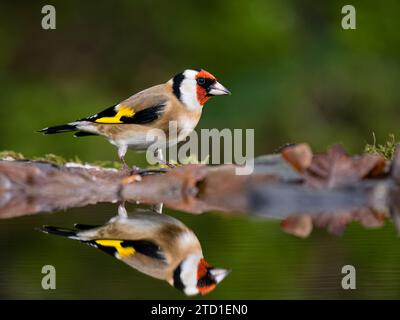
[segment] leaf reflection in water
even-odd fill
[[[138,210],[128,216],[120,214],[101,226],[96,226],[76,224],[74,229],[67,229],[49,226],[44,226],[38,230],[45,233],[57,235],[80,241],[108,253],[137,270],[145,274],[158,279],[167,281],[169,284],[182,291],[187,295],[206,294],[213,290],[228,274],[230,270],[213,267],[204,259],[200,242],[194,233],[180,221],[170,216],[153,212],[149,210]]]

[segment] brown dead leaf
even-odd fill
[[[331,188],[352,183],[353,183],[359,179],[357,172],[354,169],[352,160],[345,151],[341,145],[334,145],[329,149],[327,153],[314,156],[311,164],[304,174],[305,182],[315,187],[326,187]]]
[[[308,215],[302,214],[299,215],[293,215],[288,217],[284,220],[281,223],[281,228],[287,233],[294,235],[298,237],[304,238],[308,237],[311,233],[313,228],[312,218]]]
[[[283,158],[287,161],[302,174],[305,181],[308,185],[319,188],[327,187],[331,188],[343,186],[356,182],[367,177],[374,177],[380,175],[384,172],[386,165],[385,159],[379,155],[366,154],[356,157],[350,157],[341,145],[335,145],[328,149],[327,153],[323,154],[318,154],[313,156],[309,146],[305,144],[298,145],[285,148],[282,152]]]
[[[288,146],[282,150],[282,157],[299,172],[304,177],[304,182],[310,186],[318,188],[335,188],[353,184],[365,178],[380,176],[386,172],[387,163],[382,156],[374,154],[365,154],[360,156],[350,157],[341,145],[333,145],[326,153],[313,155],[310,147],[306,144],[297,144],[299,145]],[[381,227],[384,223],[386,216],[384,213],[379,213],[367,208],[349,211],[324,212],[314,216],[303,214],[290,216],[282,221],[281,227],[286,232],[303,238],[308,236],[314,227],[326,228],[330,233],[337,235],[342,235],[348,224],[354,221],[358,221],[364,226],[370,228]],[[392,166],[392,171],[400,177],[400,165],[396,166]],[[396,155],[400,162],[400,150]]]
[[[309,145],[304,143],[283,148],[282,153],[283,158],[298,171],[301,172],[307,169],[310,165],[312,161],[313,155],[312,151]]]
[[[355,169],[358,173],[359,178],[374,177],[381,175],[385,170],[386,166],[386,162],[384,158],[380,155],[374,154],[365,154],[361,156],[354,159]]]
[[[391,164],[391,170],[390,168],[391,174],[391,175],[394,179],[399,180],[400,178],[400,147],[398,144],[397,146],[394,155],[393,160]]]
[[[314,227],[326,229],[328,232],[337,236],[341,236],[344,232],[348,224],[354,221],[357,221],[367,228],[378,228],[383,226],[386,218],[387,218],[386,214],[366,208],[350,211],[345,211],[327,212],[321,213],[315,216],[312,216],[305,214],[294,215],[289,217],[282,221],[281,226],[284,232],[303,238],[308,237]]]
[[[343,234],[345,230],[347,225],[353,221],[353,216],[351,212],[347,211],[338,211],[333,214],[329,212],[322,213],[312,218],[314,227],[322,228],[326,229],[330,233],[339,236]]]

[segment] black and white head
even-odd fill
[[[195,110],[200,108],[213,96],[230,94],[230,91],[217,81],[216,77],[210,73],[202,69],[198,70],[188,69],[178,74],[172,79],[171,78],[173,90],[176,97],[191,110]]]
[[[173,274],[173,286],[182,291],[187,295],[194,295],[199,294],[204,295],[214,290],[219,283],[230,273],[229,269],[215,268],[208,263],[201,254],[191,254],[178,265]]]

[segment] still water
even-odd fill
[[[201,244],[204,257],[215,266],[233,270],[211,293],[204,296],[188,297],[164,281],[153,278],[138,271],[97,249],[67,238],[44,234],[34,229],[46,225],[71,228],[75,223],[101,225],[117,214],[117,204],[102,204],[49,214],[39,214],[4,220],[0,220],[0,298],[5,299],[217,299],[355,299],[359,298],[400,299],[400,244],[393,225],[388,220],[384,228],[366,230],[357,223],[352,223],[341,238],[331,235],[324,230],[315,230],[308,239],[299,239],[280,230],[279,221],[216,213],[193,215],[164,209],[164,213],[178,219],[195,233]],[[342,277],[341,270],[344,265],[353,265],[356,269],[356,290],[343,290],[341,285]],[[41,285],[43,275],[41,271],[44,265],[53,265],[56,269],[56,290],[44,290]],[[127,205],[128,212],[136,209],[133,205]]]

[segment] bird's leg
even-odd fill
[[[155,152],[155,157],[158,159],[160,164],[162,164],[166,165],[170,168],[175,168],[175,166],[164,159],[164,157],[163,152],[161,148],[157,148]]]
[[[163,207],[163,203],[159,203],[157,204],[152,206],[152,210],[158,213],[162,214]]]
[[[157,148],[155,152],[155,156],[159,161],[159,163],[166,164],[165,160],[164,159],[163,152],[161,148]],[[163,204],[164,203],[159,203],[157,204],[152,206],[152,210],[158,213],[162,214]]]
[[[130,176],[131,175],[140,174],[138,175],[145,174],[149,174],[154,173],[165,172],[166,170],[161,168],[159,169],[140,169],[139,167],[133,166],[132,168],[126,163],[125,158],[126,153],[128,148],[126,145],[123,145],[118,147],[118,155],[123,165],[123,170],[128,172]],[[158,148],[156,152],[156,156],[159,160],[159,158],[163,159],[162,150]]]
[[[157,148],[155,151],[155,157],[160,161],[158,162],[162,163],[164,162],[164,158],[163,151],[161,148]]]
[[[126,219],[128,218],[128,214],[126,209],[125,206],[125,201],[124,201],[120,203],[118,207],[118,214],[111,218],[109,221],[111,223],[115,222],[121,219]]]
[[[118,207],[118,217],[124,219],[128,218],[127,209],[126,211],[125,205],[125,201],[123,201],[123,203],[122,201]]]
[[[123,165],[123,170],[128,171],[130,175],[137,174],[139,171],[140,173],[140,168],[133,166],[132,168],[126,163],[125,158],[126,153],[128,148],[126,145],[123,145],[118,147],[118,155]]]
[[[122,145],[118,147],[118,155],[123,165],[123,169],[126,170],[130,169],[128,165],[125,160],[125,156],[127,151],[127,147],[126,145]]]

